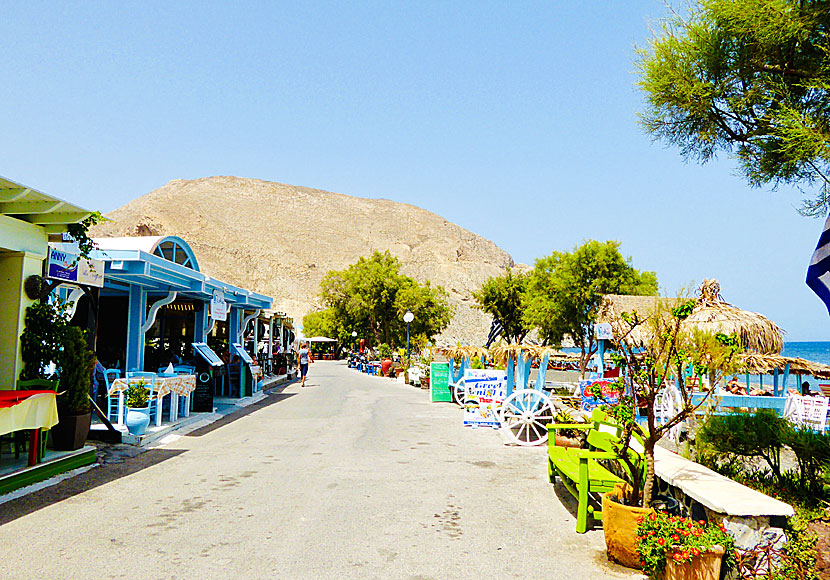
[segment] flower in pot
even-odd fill
[[[128,430],[131,434],[139,436],[143,435],[150,421],[149,410],[149,392],[147,388],[147,382],[141,379],[139,381],[129,384],[125,392],[125,403],[127,408],[126,423]]]
[[[585,435],[584,431],[577,429],[562,428],[556,430],[555,439],[556,446],[571,447],[583,447],[585,442]],[[575,413],[570,413],[565,410],[560,410],[554,415],[553,424],[566,424],[585,423],[586,421],[582,415]]]
[[[661,576],[667,580],[690,578],[701,580],[719,580],[722,566],[728,572],[735,567],[734,541],[722,522],[718,524],[676,516],[663,512],[657,512],[638,517],[638,536],[637,549],[644,572],[653,578]]]
[[[683,322],[695,309],[698,301],[681,298],[662,299],[646,314],[624,312],[612,324],[616,351],[611,356],[617,367],[624,370],[614,386],[618,393],[628,393],[607,406],[606,410],[620,428],[619,443],[615,444],[615,451],[631,484],[619,493],[610,492],[602,499],[639,509],[648,508],[653,499],[655,474],[654,449],[660,439],[708,403],[712,390],[695,404],[691,395],[693,387],[686,377],[686,370],[690,368],[698,375],[708,374],[712,385],[737,367],[737,354],[741,351],[736,336],[705,332],[684,326]],[[614,530],[603,514],[606,542],[610,560],[621,561],[612,546],[623,546],[624,559],[635,553],[636,529]],[[658,422],[656,414],[660,406],[656,404],[665,388],[677,389],[679,403],[674,415]],[[645,410],[645,423],[640,423],[636,419],[639,407]],[[591,392],[598,398],[604,398],[599,387]],[[625,543],[609,537],[626,537]],[[630,517],[625,522],[633,522],[636,518]]]
[[[60,419],[59,424],[52,429],[52,445],[57,450],[73,450],[81,448],[86,440],[89,430],[91,418],[91,409],[89,399],[89,393],[94,356],[87,343],[86,332],[78,327],[66,326],[61,334],[61,350],[57,358],[60,377],[59,394],[57,398],[57,406]]]

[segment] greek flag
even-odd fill
[[[499,321],[494,318],[489,332],[487,340],[486,347],[489,348],[494,341],[501,335],[503,330],[502,326]]]
[[[828,308],[828,313],[830,313],[830,215],[828,217],[807,271],[806,283],[818,296]]]

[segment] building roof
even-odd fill
[[[67,225],[81,222],[90,215],[91,211],[0,176],[0,214],[4,215],[42,227],[49,233],[61,233],[65,231]]]
[[[183,239],[175,236],[159,237],[111,238],[96,238],[97,250],[93,251],[92,258],[105,261],[105,292],[124,292],[129,285],[140,285],[149,292],[166,293],[172,291],[201,300],[208,300],[220,291],[231,305],[251,309],[266,309],[272,307],[272,298],[221,281],[206,275],[198,270],[195,254]],[[192,262],[167,259],[163,250],[166,242],[175,242],[176,256],[181,252]]]

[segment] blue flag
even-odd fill
[[[818,296],[824,303],[828,309],[828,313],[830,313],[830,215],[828,217],[807,271],[806,283]]]
[[[489,348],[492,343],[502,334],[503,330],[502,326],[500,322],[494,318],[487,338],[486,347]]]

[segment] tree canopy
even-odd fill
[[[830,209],[830,56],[830,2],[811,0],[702,0],[683,15],[678,13],[663,22],[647,49],[640,51],[638,66],[641,77],[639,83],[646,96],[646,108],[641,118],[644,126],[655,138],[679,147],[684,158],[705,162],[722,150],[738,160],[743,174],[752,186],[788,184],[799,186],[806,197],[801,210],[805,215],[820,215]]]
[[[612,241],[600,242],[590,239],[570,252],[555,252],[548,256],[537,260],[528,280],[524,315],[526,323],[537,331],[539,337],[548,344],[558,345],[568,335],[582,352],[580,368],[583,373],[589,359],[597,350],[593,329],[604,294],[656,295],[658,289],[656,273],[652,272],[638,272],[619,251],[620,242]]]
[[[487,279],[478,292],[474,292],[473,296],[476,301],[476,308],[489,314],[502,325],[502,334],[508,342],[521,342],[525,337],[530,329],[523,317],[523,303],[528,277],[526,273],[508,271],[505,275]]]
[[[412,278],[401,274],[399,260],[387,252],[376,252],[369,258],[363,257],[344,270],[328,272],[321,282],[321,295],[325,309],[305,315],[303,322],[305,335],[322,334],[351,343],[351,333],[355,331],[371,345],[387,344],[397,346],[405,344],[406,336],[406,325],[402,318],[408,308],[415,316],[410,326],[410,332],[413,337],[423,336],[430,340],[449,324],[453,312],[447,301],[447,292],[440,286],[434,287],[428,282],[420,284]]]

